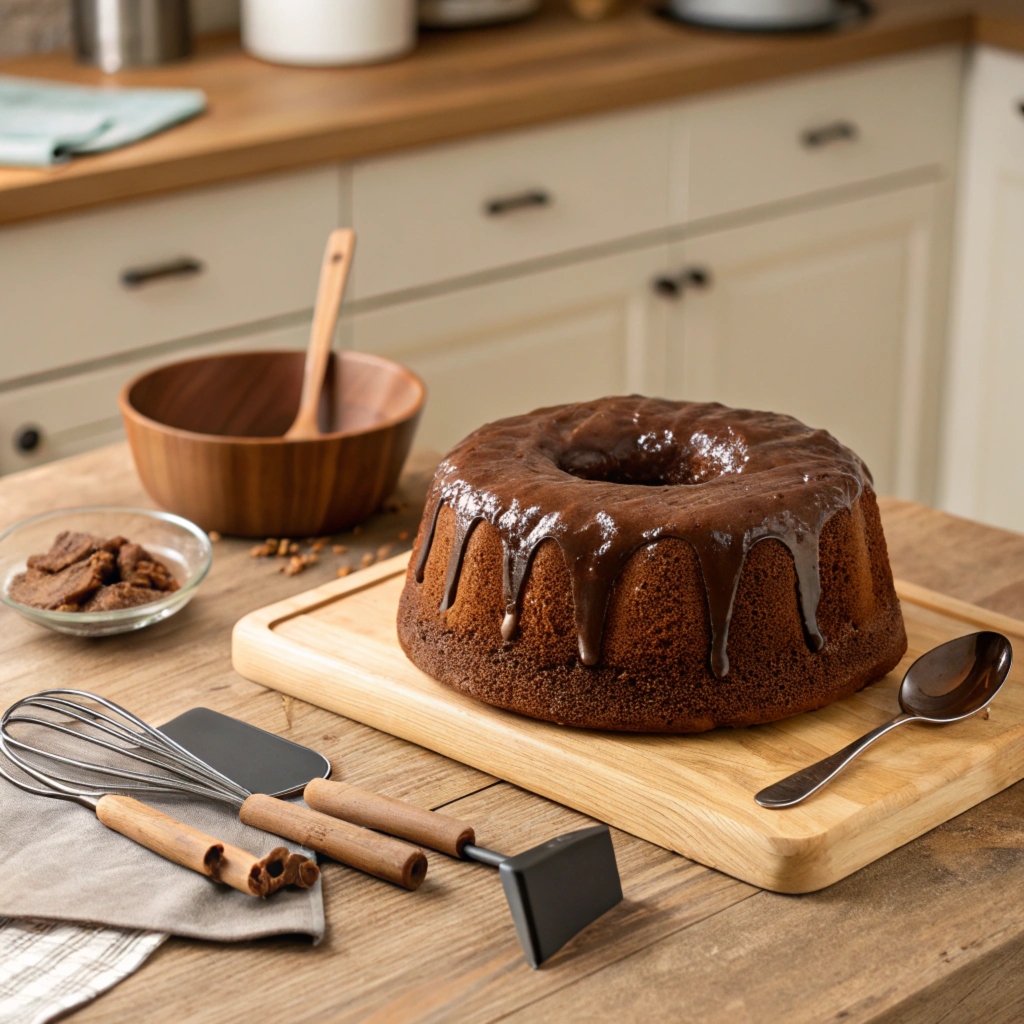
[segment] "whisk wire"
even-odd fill
[[[43,777],[33,771],[30,763],[8,747],[13,746],[29,752],[38,757],[82,769],[86,773],[103,775],[123,781],[105,783],[98,792],[102,793],[125,792],[159,793],[169,795],[187,793],[218,800],[237,806],[242,800],[237,796],[184,781],[171,780],[165,777],[136,772],[124,767],[111,767],[92,762],[85,762],[26,744],[6,734],[3,745],[4,752],[13,763],[37,777],[64,783],[81,788],[83,783],[81,778],[69,778],[49,768]]]
[[[40,748],[32,744],[27,744],[10,735],[6,727],[12,723],[29,723],[59,732],[143,764],[179,775],[186,785],[198,783],[199,787],[212,785],[216,788],[221,788],[215,780],[210,780],[189,771],[183,766],[161,760],[155,760],[133,751],[50,721],[17,714],[5,721],[3,730],[9,742],[20,749],[38,756],[100,774],[117,777],[126,776],[132,778],[167,783],[166,777],[153,776],[123,768],[82,761]],[[237,800],[237,793],[225,791],[225,796]],[[207,790],[193,786],[192,792],[202,794]]]
[[[51,689],[26,697],[9,707],[0,720],[0,749],[15,766],[58,793],[80,802],[94,801],[107,792],[138,792],[168,794],[194,794],[238,806],[249,796],[249,792],[122,707],[97,695],[70,689]],[[12,736],[10,726],[19,724],[40,727],[114,754],[122,761],[114,765],[82,760]],[[81,729],[25,713],[25,708],[34,708],[60,715],[80,724]],[[55,770],[51,765],[62,765],[87,773],[88,783]],[[156,769],[159,776],[125,766],[124,759]],[[125,721],[117,720],[81,702],[85,700],[98,704]],[[17,781],[0,769],[1,774],[14,784],[42,795],[48,795]],[[98,775],[105,778],[99,790],[92,779]],[[44,760],[47,769],[31,762],[30,758]]]

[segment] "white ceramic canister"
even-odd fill
[[[415,46],[417,27],[416,0],[242,0],[242,46],[254,56],[270,62],[295,65],[324,66],[369,63],[395,58],[409,52]]]

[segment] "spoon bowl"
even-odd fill
[[[946,724],[970,717],[989,705],[1007,678],[1012,662],[1012,646],[1006,637],[996,632],[982,631],[949,641],[921,655],[906,672],[899,691],[900,714],[832,755],[777,782],[756,794],[755,800],[760,806],[770,809],[786,808],[802,802],[829,782],[866,748],[891,730],[907,722],[923,721],[935,724]]]
[[[899,703],[904,713],[925,721],[940,724],[961,720],[983,710],[993,699],[1005,680],[1012,661],[1012,647],[1009,640],[1001,634],[989,631],[982,631],[949,641],[920,656],[906,673],[899,691]]]

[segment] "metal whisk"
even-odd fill
[[[26,697],[12,705],[0,719],[0,749],[18,769],[45,786],[43,790],[0,771],[11,783],[31,793],[75,801],[100,813],[110,800],[125,800],[117,794],[183,795],[218,801],[237,808],[241,822],[298,842],[351,866],[412,889],[419,887],[427,871],[427,859],[421,849],[305,807],[262,794],[253,794],[121,706],[98,695],[70,689],[51,689]],[[152,814],[160,813],[131,800]]]
[[[319,875],[315,863],[280,846],[262,859],[236,846],[218,840],[121,793],[133,787],[108,782],[107,777],[118,773],[117,759],[124,757],[143,761],[155,767],[166,767],[167,752],[160,742],[171,743],[135,717],[101,698],[71,690],[52,690],[31,696],[10,707],[0,720],[0,750],[18,772],[43,784],[43,789],[0,769],[0,774],[15,786],[34,795],[74,801],[92,810],[103,824],[171,861],[255,896],[267,896],[288,884],[309,887]],[[64,755],[13,736],[12,727],[49,730],[62,735],[69,749]],[[111,764],[86,763],[70,755],[81,742],[106,748]],[[144,780],[145,772],[136,774],[135,791],[170,793],[179,791],[158,783],[156,775]],[[185,779],[210,775],[208,766],[187,764],[188,752],[183,750],[184,758],[173,770],[185,772]],[[127,725],[70,698],[89,698],[128,720]],[[68,777],[51,766],[57,764],[78,769],[81,777]],[[148,748],[155,756],[151,760],[138,752]],[[36,708],[44,717],[25,711]],[[105,733],[113,742],[100,738]]]

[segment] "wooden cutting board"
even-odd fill
[[[1024,777],[1024,671],[1016,666],[988,715],[941,727],[910,723],[873,746],[831,785],[798,807],[773,811],[757,807],[752,796],[764,786],[832,752],[897,713],[897,688],[910,662],[935,645],[977,629],[995,629],[1024,644],[1024,623],[905,583],[897,583],[911,644],[898,670],[846,700],[776,724],[686,736],[637,735],[590,732],[540,722],[482,704],[434,681],[410,663],[398,644],[394,620],[409,555],[402,556],[253,613],[238,621],[232,638],[235,669],[248,678],[448,756],[758,886],[787,893],[810,892],[831,884]]]

